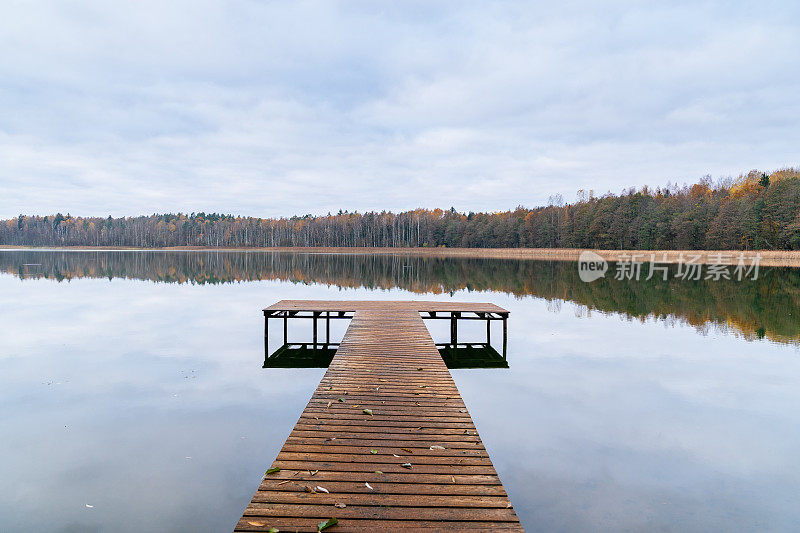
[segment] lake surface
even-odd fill
[[[588,284],[579,280],[576,263],[420,258],[397,256],[329,255],[226,252],[81,252],[0,250],[0,531],[231,531],[325,370],[263,368],[263,307],[281,299],[425,299],[491,302],[509,309],[508,369],[452,370],[454,378],[525,529],[555,531],[793,531],[800,522],[800,271],[762,268],[758,280],[616,280],[609,276]],[[484,324],[464,322],[459,328],[460,339],[482,341]],[[290,338],[310,340],[309,321],[290,322]],[[449,338],[446,321],[427,322],[437,342]],[[332,321],[333,338],[342,338],[347,321]]]

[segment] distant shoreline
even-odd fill
[[[442,257],[494,259],[577,261],[579,256],[586,249],[558,248],[549,249],[537,248],[398,248],[332,247],[212,247],[187,246],[154,248],[96,246],[36,247],[11,245],[0,246],[0,251],[20,250],[59,251],[174,251],[292,253],[357,255],[409,255],[427,257]],[[748,262],[757,254],[761,255],[760,266],[800,267],[800,251],[771,250],[592,250],[608,261],[630,260],[635,254],[637,260],[647,262],[653,254],[657,262],[678,263],[682,254],[685,261],[699,254],[698,263],[717,263],[719,255],[735,263],[741,253]]]

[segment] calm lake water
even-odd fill
[[[528,530],[567,531],[794,531],[800,520],[800,271],[762,268],[757,281],[613,280],[581,283],[575,263],[265,253],[1,251],[0,266],[0,531],[231,531],[322,376],[323,369],[263,369],[263,307],[281,299],[426,299],[492,302],[510,310],[507,368],[451,371],[522,522]],[[460,339],[483,340],[483,323],[459,326]],[[289,324],[292,339],[310,339],[310,323]],[[437,341],[448,339],[448,324],[431,320],[428,325]],[[345,333],[346,321],[332,321],[336,341]]]

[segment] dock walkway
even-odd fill
[[[372,531],[382,529],[496,530],[500,529],[523,530],[454,382],[419,313],[496,313],[505,317],[509,312],[491,304],[424,302],[363,302],[281,301],[264,312],[354,312],[353,318],[329,367],[273,464],[280,471],[266,475],[237,525],[235,531],[266,531],[273,527],[283,531],[316,531],[319,522],[335,517],[339,523],[329,531]]]

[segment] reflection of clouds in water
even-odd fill
[[[451,299],[447,296],[270,281],[214,285],[166,284],[132,280],[85,279],[56,283],[0,276],[0,313],[4,342],[0,347],[0,454],[15,460],[0,462],[0,478],[11,481],[0,488],[0,523],[4,529],[54,529],[52,523],[108,530],[161,529],[166,522],[178,530],[230,530],[280,447],[320,378],[322,370],[263,369],[263,318],[259,309],[279,299]],[[460,290],[452,298],[461,301],[491,301],[512,311],[509,323],[509,370],[457,370],[454,376],[511,499],[527,529],[755,529],[755,523],[786,529],[800,517],[785,495],[798,493],[799,414],[786,406],[798,404],[800,359],[793,347],[750,342],[712,330],[704,337],[682,323],[669,330],[656,320],[621,320],[617,314],[590,312],[577,319],[572,312],[550,313],[551,302],[492,292],[477,293]],[[467,322],[458,328],[461,340],[483,339],[484,324]],[[289,321],[291,339],[309,339],[310,323]],[[431,334],[448,336],[446,321],[431,321]],[[347,321],[334,321],[334,338],[342,334]],[[273,348],[283,332],[273,331]]]
[[[793,347],[746,342],[720,333],[698,336],[686,325],[667,330],[657,321],[620,321],[617,317],[594,313],[590,319],[547,312],[547,302],[517,302],[491,299],[512,311],[509,323],[509,371],[456,371],[452,372],[523,524],[533,530],[662,529],[674,530],[755,529],[766,523],[784,530],[800,516],[786,496],[800,489],[800,461],[794,451],[800,443],[800,426],[796,410],[786,408],[800,401],[800,361]]]
[[[319,370],[261,370],[263,343],[260,309],[265,302],[280,298],[278,284],[222,287],[217,290],[199,287],[99,280],[74,281],[69,284],[34,283],[0,277],[0,322],[14,349],[3,348],[0,378],[0,402],[3,406],[3,456],[16,458],[2,468],[3,479],[13,480],[0,499],[0,522],[4,529],[51,529],[54,523],[68,523],[74,529],[141,530],[160,530],[166,522],[181,530],[218,530],[232,527],[251,496],[265,467],[271,462],[323,372]],[[50,512],[40,511],[45,502]]]

